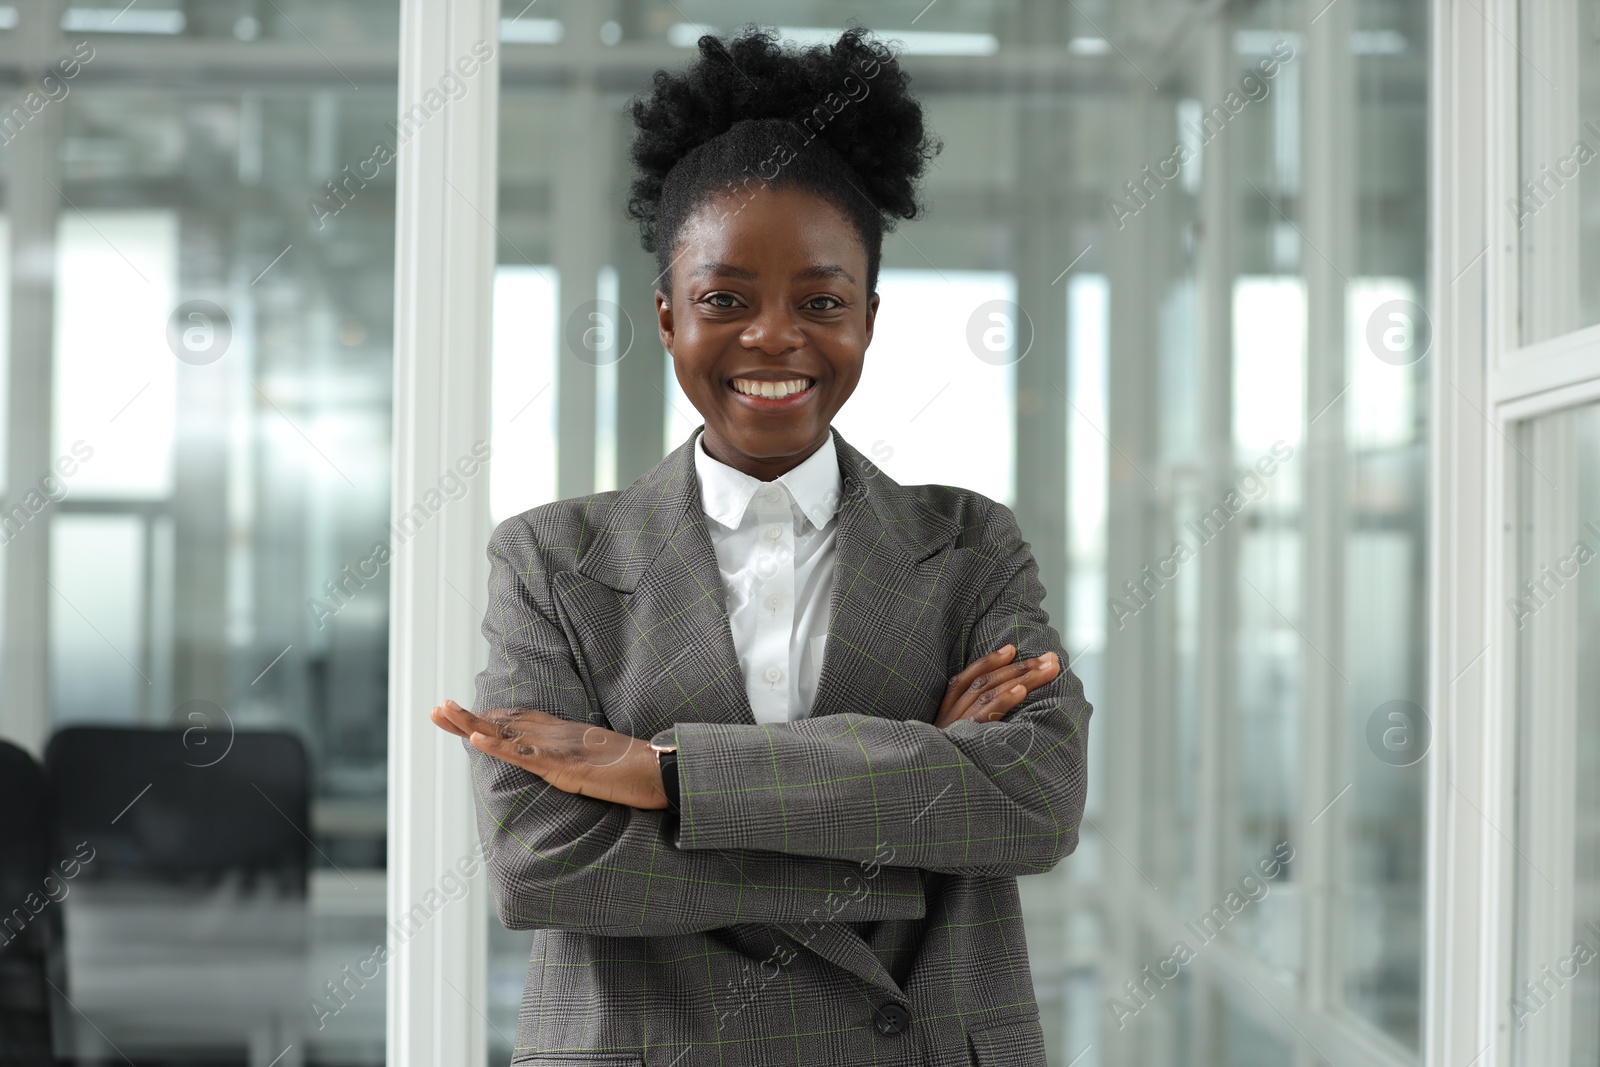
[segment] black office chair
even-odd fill
[[[99,1041],[113,1042],[121,1054],[154,1058],[246,1045],[252,1062],[267,1063],[291,1040],[297,1048],[278,1067],[300,1060],[298,1033],[304,1027],[310,825],[310,767],[305,747],[295,736],[281,732],[210,730],[79,725],[57,731],[45,751],[45,770],[54,825],[53,855],[87,857],[63,910],[74,1013],[95,1023],[72,1026],[73,1054],[107,1055]]]
[[[303,744],[290,733],[243,730],[230,737],[210,737],[204,746],[194,745],[194,729],[73,726],[57,731],[44,754],[55,824],[54,852],[68,857],[85,844],[94,851],[81,876],[91,883],[109,881],[214,887],[224,876],[271,880],[287,895],[305,897],[310,837],[309,764]]]
[[[0,1026],[0,1067],[50,1067],[53,1063],[50,1016],[52,995],[47,980],[52,949],[59,943],[60,912],[54,898],[60,896],[59,882],[53,880],[49,854],[51,835],[43,771],[26,751],[0,740]]]

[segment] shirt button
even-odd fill
[[[780,668],[776,666],[771,666],[766,670],[765,675],[766,680],[774,684],[781,682],[784,677],[784,671]]]
[[[781,495],[780,490],[776,487],[770,487],[763,491],[763,499],[769,503],[775,503],[779,500]]]
[[[773,525],[768,528],[766,536],[769,540],[776,541],[780,540],[783,535],[783,527],[780,525]]]
[[[886,1002],[876,1007],[874,1015],[874,1023],[879,1032],[886,1035],[896,1035],[905,1033],[910,1027],[911,1015],[908,1009],[898,1003]]]
[[[780,596],[774,595],[768,598],[767,605],[771,610],[776,611],[782,607],[783,601]]]

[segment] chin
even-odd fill
[[[791,427],[770,426],[757,428],[742,426],[730,427],[721,433],[724,440],[744,454],[761,459],[776,459],[791,455],[807,447],[816,439],[815,427],[798,425]]]

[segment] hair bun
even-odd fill
[[[656,70],[651,89],[632,98],[627,109],[638,129],[630,155],[637,173],[629,194],[628,215],[639,221],[644,248],[656,252],[662,194],[673,168],[700,147],[747,122],[777,119],[793,123],[799,147],[819,138],[849,166],[848,182],[871,203],[889,229],[897,219],[915,219],[922,211],[916,187],[929,161],[944,146],[925,131],[922,105],[909,92],[909,78],[892,52],[862,27],[846,28],[836,41],[788,51],[781,46],[776,31],[748,24],[726,42],[709,33],[698,38],[698,57],[681,71]]]

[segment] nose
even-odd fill
[[[750,322],[740,336],[741,343],[747,348],[758,350],[768,355],[781,355],[803,345],[804,337],[798,317],[784,301],[769,302]]]

